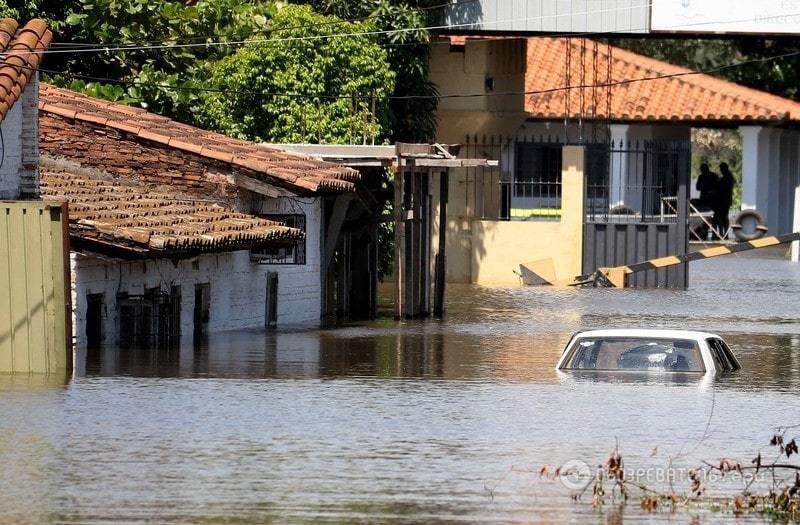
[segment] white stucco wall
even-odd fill
[[[20,179],[22,164],[22,129],[23,117],[22,104],[17,103],[10,110],[0,125],[0,132],[2,132],[2,147],[0,147],[0,155],[2,155],[2,164],[0,168],[0,199],[11,200],[20,197]]]
[[[25,90],[0,124],[3,139],[0,143],[0,156],[2,160],[0,167],[0,198],[9,200],[21,198],[30,198],[38,195],[38,76],[35,75],[29,82]]]
[[[71,257],[72,273],[73,330],[78,348],[84,346],[86,341],[86,323],[87,295],[100,293],[104,295],[103,322],[104,344],[112,345],[118,342],[119,323],[116,298],[118,293],[141,294],[147,289],[158,287],[168,293],[172,286],[181,286],[181,334],[185,336],[193,334],[194,284],[210,283],[210,318],[207,329],[213,332],[265,326],[267,274],[271,272],[278,272],[278,328],[305,326],[319,327],[321,316],[320,241],[321,200],[280,202],[270,199],[262,205],[276,213],[305,213],[307,229],[306,265],[268,265],[252,264],[248,250],[216,254],[205,254],[175,263],[169,260],[121,261],[73,253]]]

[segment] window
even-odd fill
[[[718,371],[727,372],[737,370],[739,366],[737,361],[728,347],[721,339],[715,338],[710,338],[706,340]]]
[[[513,193],[514,197],[522,197],[544,199],[558,199],[560,207],[561,187],[562,155],[562,146],[558,144],[517,142],[516,147],[516,158],[514,178],[514,188]]]
[[[258,250],[251,250],[251,260],[260,264],[306,265],[306,241],[304,237],[302,240],[297,241],[281,246],[268,247]],[[289,227],[297,228],[305,232],[306,230],[306,218],[304,214],[258,214],[261,218],[282,223]]]
[[[691,340],[654,339],[631,337],[607,337],[605,338],[578,338],[569,350],[570,354],[563,368],[569,369],[598,370],[629,370],[683,372],[705,372],[699,347]]]

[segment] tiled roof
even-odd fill
[[[0,22],[0,121],[2,121],[23,92],[31,77],[33,77],[43,57],[42,52],[48,48],[52,40],[52,33],[47,28],[46,22],[40,19],[31,20],[21,28],[16,20],[9,18],[2,18]]]
[[[142,256],[173,255],[213,251],[232,251],[303,239],[304,234],[301,230],[287,227],[279,223],[232,211],[214,202],[181,197],[167,191],[128,181],[112,180],[82,170],[43,165],[41,175],[41,193],[44,200],[67,201],[69,205],[70,234],[73,238],[96,246],[109,247]]]
[[[137,108],[94,98],[68,90],[42,83],[40,89],[39,110],[64,117],[107,127],[180,150],[250,170],[263,176],[264,180],[307,191],[353,191],[360,176],[358,171],[309,157],[262,146],[247,141],[231,138],[221,134],[207,131]]]
[[[767,121],[787,120],[800,121],[800,104],[791,100],[739,85],[704,74],[686,75],[690,70],[612,46],[611,53],[611,83],[629,79],[660,77],[669,75],[673,77],[627,83],[611,86],[611,119],[625,121]],[[566,86],[566,38],[528,38],[525,92],[550,90]],[[606,84],[609,58],[606,45],[598,44],[598,60],[595,68],[593,42],[588,39],[582,60],[581,38],[572,38],[570,42],[571,86]],[[529,94],[525,96],[525,112],[536,118],[564,118],[567,94],[566,90],[555,90],[547,93]],[[597,101],[596,118],[607,118],[606,88],[591,89],[586,87],[583,91],[584,118],[592,114],[595,97]],[[574,88],[569,91],[569,115],[576,118],[581,114],[581,88]]]

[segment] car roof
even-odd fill
[[[573,337],[577,336],[584,337],[642,337],[663,338],[699,340],[697,339],[719,338],[719,336],[713,333],[698,331],[667,329],[603,329],[601,330],[593,330],[578,332]]]

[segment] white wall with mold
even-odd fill
[[[38,193],[38,77],[34,76],[30,81],[22,95],[7,114],[0,125],[0,134],[2,139],[0,143],[0,199],[7,200],[36,197]]]
[[[0,125],[0,133],[2,133],[2,147],[0,147],[0,153],[2,160],[0,167],[0,200],[13,200],[19,198],[21,191],[22,157],[22,145],[23,111],[22,104],[17,103],[10,110]]]
[[[282,199],[265,199],[260,205],[264,213],[304,213],[306,217],[306,265],[275,265],[253,264],[248,250],[214,254],[202,254],[190,259],[175,262],[165,259],[151,259],[140,261],[125,261],[75,253],[71,253],[73,317],[73,328],[76,344],[79,348],[86,345],[87,295],[92,294],[103,294],[102,321],[103,345],[113,345],[119,342],[119,322],[117,299],[118,293],[143,294],[146,289],[158,288],[168,293],[172,286],[181,286],[181,335],[191,337],[194,327],[194,289],[196,284],[210,283],[210,316],[207,328],[208,333],[265,326],[266,315],[267,275],[272,272],[278,272],[278,328],[319,327],[321,318],[322,286],[320,274],[322,201],[318,199]]]

